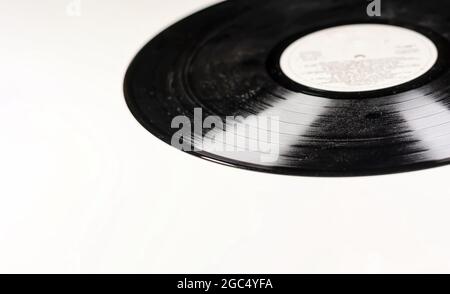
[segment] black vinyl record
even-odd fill
[[[358,176],[394,173],[439,166],[450,162],[450,2],[443,0],[394,0],[372,1],[350,0],[239,0],[223,2],[199,12],[173,25],[154,38],[140,51],[131,64],[126,75],[124,88],[127,103],[134,116],[145,128],[162,140],[187,152],[218,163],[253,170],[281,174],[312,176]]]

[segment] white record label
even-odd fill
[[[432,41],[423,35],[412,30],[396,26],[380,24],[354,24],[325,29],[307,35],[299,39],[287,47],[281,56],[280,65],[283,72],[286,76],[297,83],[316,89],[339,92],[352,92],[369,91],[383,89],[403,84],[418,78],[430,70],[436,62],[438,57],[438,49]]]

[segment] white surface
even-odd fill
[[[346,179],[323,179],[279,176],[249,172],[217,165],[189,156],[162,143],[140,126],[127,109],[122,93],[123,75],[130,60],[145,42],[170,23],[211,2],[195,0],[140,1],[82,0],[81,16],[67,16],[66,11],[67,1],[0,1],[0,34],[3,40],[0,49],[0,152],[0,273],[283,273],[450,272],[450,213],[449,167],[400,175]]]
[[[303,37],[290,44],[281,55],[280,66],[286,76],[298,83],[317,89],[341,92],[353,92],[378,90],[404,84],[421,76],[430,70],[436,62],[438,57],[438,50],[435,44],[425,36],[412,30],[396,26],[381,24],[353,24],[319,30]]]

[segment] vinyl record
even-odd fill
[[[281,174],[315,176],[358,176],[394,173],[439,166],[450,162],[450,3],[444,0],[395,0],[373,1],[349,0],[239,0],[223,2],[190,16],[167,29],[150,41],[136,56],[126,74],[124,89],[128,106],[138,121],[149,131],[165,142],[184,151],[218,163],[253,170]]]

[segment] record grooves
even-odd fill
[[[366,15],[366,1],[350,0],[335,1],[241,0],[223,2],[199,12],[173,25],[151,40],[136,56],[126,74],[124,88],[127,104],[138,121],[149,131],[168,144],[180,143],[187,152],[205,159],[235,167],[271,173],[308,176],[357,176],[387,174],[440,166],[450,162],[450,9],[450,4],[441,0],[403,2],[399,0],[383,1],[383,15],[375,18]],[[174,141],[182,124],[176,119],[189,118],[192,134]]]

